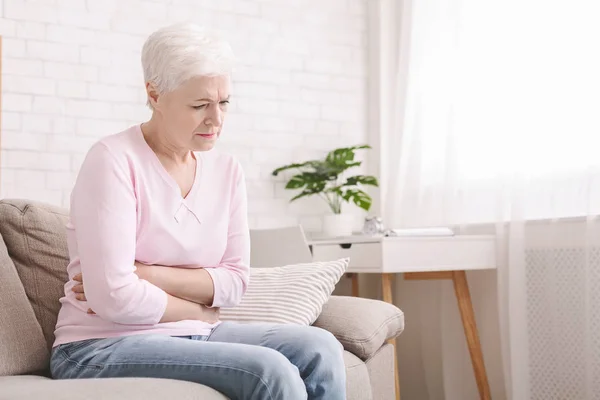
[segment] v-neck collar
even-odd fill
[[[198,151],[192,153],[196,161],[196,166],[194,180],[190,189],[186,196],[182,196],[180,187],[172,176],[167,171],[154,151],[149,145],[145,139],[140,123],[136,127],[137,135],[142,144],[142,146],[150,161],[154,168],[163,179],[174,191],[179,201],[177,207],[173,211],[174,217],[179,211],[182,205],[184,206],[195,215],[196,219],[200,222],[199,210],[194,206],[197,202],[195,201],[196,193],[199,189],[203,167],[203,160]]]

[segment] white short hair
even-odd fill
[[[194,24],[185,23],[166,26],[156,31],[149,36],[143,46],[141,58],[145,82],[154,83],[160,95],[174,90],[186,81],[195,76],[211,76],[230,75],[232,70],[235,59],[230,45],[216,34]]]

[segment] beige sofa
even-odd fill
[[[0,399],[119,399],[142,400],[171,398],[184,399],[226,399],[223,395],[203,385],[174,380],[131,378],[61,381],[48,379],[49,350],[53,341],[53,331],[65,280],[68,255],[64,227],[66,220],[66,210],[23,200],[1,200],[0,205],[0,326]],[[315,324],[333,333],[344,346],[347,375],[348,400],[385,400],[394,398],[393,349],[385,340],[398,336],[404,328],[403,313],[397,308],[381,301],[336,296],[332,296]]]

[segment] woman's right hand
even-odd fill
[[[83,283],[82,273],[79,273],[73,277],[73,281],[78,282],[73,286],[72,291],[77,294],[75,296],[77,300],[82,301],[87,301],[85,294]],[[87,313],[90,314],[97,314],[90,308],[88,308]]]
[[[201,316],[199,319],[205,322],[213,324],[219,321],[220,315],[220,308],[213,308],[202,305],[201,306]]]
[[[220,316],[220,312],[219,308],[211,308],[206,306],[173,296],[167,293],[167,306],[159,322],[163,323],[174,322],[185,320],[198,320],[210,323],[214,323],[218,322]]]

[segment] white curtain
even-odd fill
[[[474,300],[487,306],[476,310],[480,324],[492,314],[498,319],[491,323],[497,331],[481,325],[479,331],[490,332],[492,339],[481,338],[488,348],[498,347],[500,359],[486,358],[486,364],[501,363],[502,383],[492,388],[496,395],[512,399],[600,399],[600,318],[596,314],[600,307],[600,258],[598,254],[600,235],[596,216],[600,214],[600,1],[576,0],[569,2],[530,0],[493,1],[489,0],[380,0],[371,10],[371,28],[379,38],[378,99],[380,135],[376,140],[381,152],[381,210],[387,226],[396,227],[456,225],[461,232],[488,231],[497,234],[499,265],[493,277],[497,302],[488,301],[493,292],[478,291],[477,284],[485,285],[491,277],[474,274],[469,277]],[[458,369],[467,347],[457,347],[456,340],[441,337],[442,383],[426,379],[430,398],[441,392],[432,386],[440,384],[445,399],[478,398],[470,367]],[[442,329],[452,333],[461,328],[448,317],[453,303],[451,288],[440,284],[436,310]]]

